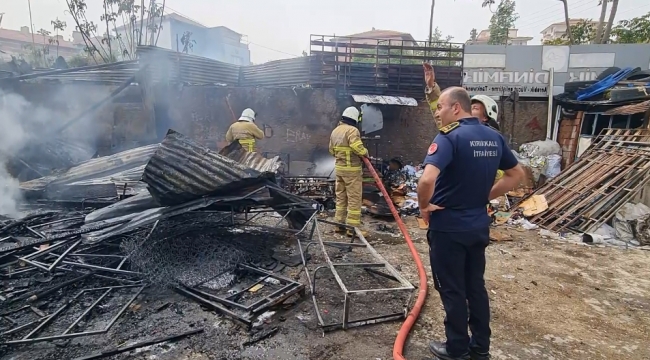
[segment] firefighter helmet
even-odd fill
[[[255,115],[256,117],[255,111],[249,108],[248,108],[244,110],[243,111],[239,119],[237,120],[242,121],[254,122],[255,120]]]
[[[494,120],[496,123],[498,120],[498,106],[495,100],[494,100],[488,96],[484,95],[476,95],[471,98],[471,103],[477,102],[482,103],[484,107],[488,118]]]

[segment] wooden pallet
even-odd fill
[[[603,224],[611,219],[624,204],[632,200],[650,179],[650,129],[604,129],[592,143],[589,149],[575,162],[553,179],[535,191],[533,195],[544,195],[549,206],[547,210],[530,218],[530,221],[546,229],[558,232],[587,232],[594,231]]]

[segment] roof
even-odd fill
[[[569,19],[569,24],[571,25],[575,25],[583,21],[587,21],[592,23],[597,24],[597,21],[595,21],[588,19]],[[540,33],[543,33],[552,26],[564,25],[567,23],[564,21],[559,22],[553,23],[544,28]]]
[[[395,39],[397,38],[406,40],[415,41],[414,37],[409,33],[402,32],[391,30],[382,30],[375,29],[368,31],[334,38],[330,41],[337,41],[334,39],[345,38],[351,38],[374,39]]]
[[[6,29],[0,28],[0,38],[10,40],[27,43],[32,43],[32,34],[30,33],[21,32],[20,30],[16,30]],[[56,35],[43,36],[34,32],[34,37],[33,41],[38,44],[49,44],[49,39],[51,38],[55,39]],[[66,48],[77,49],[74,43],[63,39],[59,37],[59,48]]]
[[[605,111],[605,115],[631,115],[645,112],[650,110],[650,100],[642,102],[634,104],[617,107],[606,112]]]
[[[180,15],[176,13],[171,12],[164,15],[164,20],[174,20],[202,28],[208,28],[208,26],[206,26],[196,21],[184,16]],[[121,26],[120,26],[115,30],[123,30],[125,27],[125,25]],[[139,20],[135,23],[139,25]],[[145,21],[147,20],[145,17]]]

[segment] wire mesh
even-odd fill
[[[245,233],[238,228],[231,226],[231,213],[217,213],[191,213],[159,223],[149,237],[130,237],[122,240],[122,249],[129,257],[132,269],[141,272],[145,278],[154,284],[164,286],[176,286],[181,285],[192,287],[209,282],[212,288],[226,287],[233,278],[226,274],[235,268],[237,264],[263,261],[273,256],[272,242],[267,241],[271,234],[253,229],[247,229]]]

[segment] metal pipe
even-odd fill
[[[549,84],[547,89],[548,95],[547,120],[546,139],[551,139],[552,135],[553,127],[553,98],[554,76],[554,68],[549,68]]]

